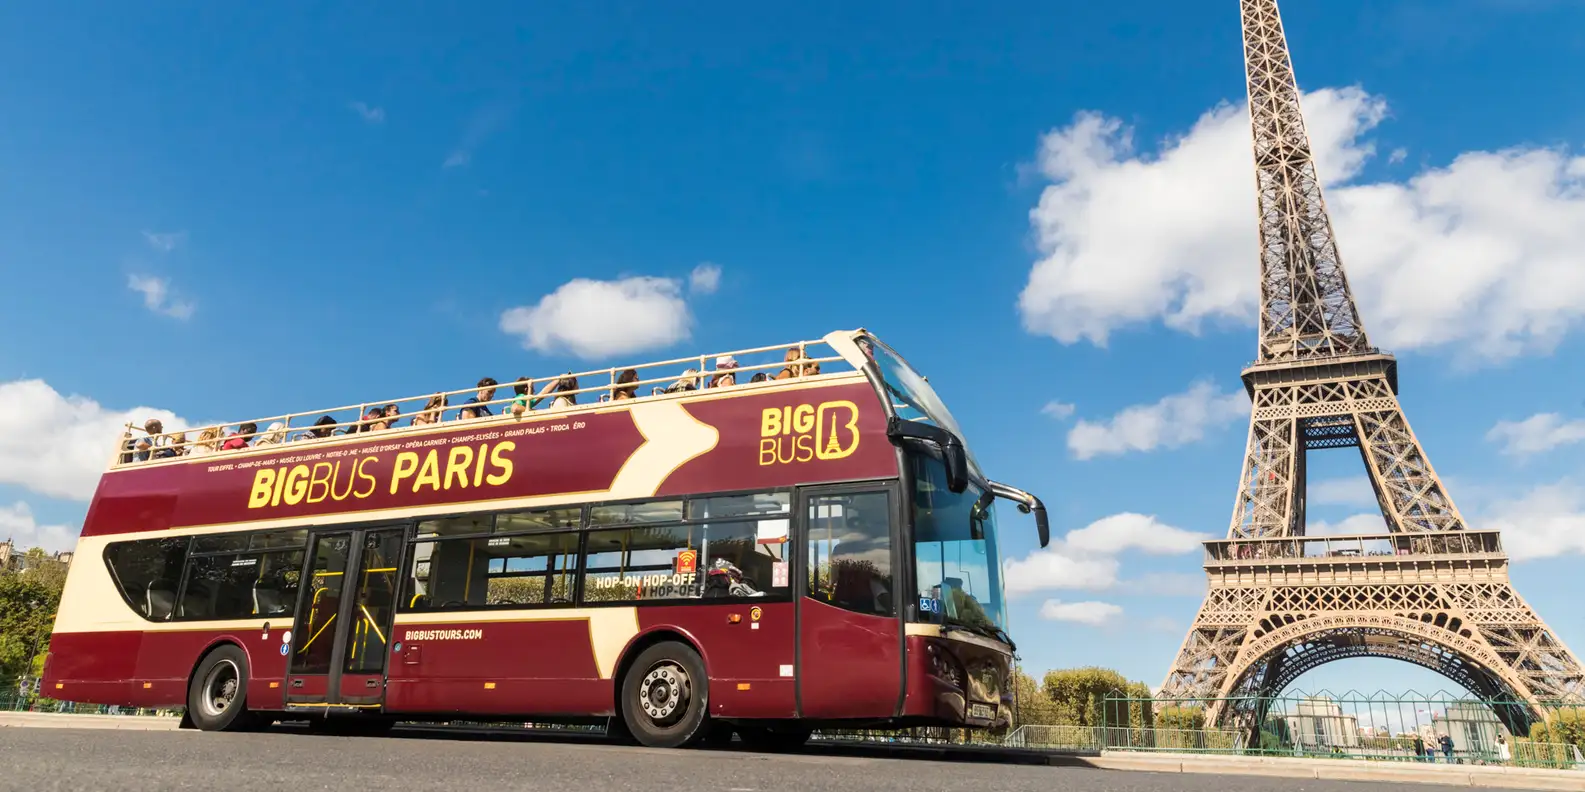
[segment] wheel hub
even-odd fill
[[[686,672],[675,664],[663,663],[651,669],[644,677],[638,695],[640,706],[653,721],[660,722],[676,719],[685,709],[691,694],[691,684]]]
[[[223,714],[233,702],[238,694],[240,674],[235,664],[228,660],[219,663],[210,671],[205,686],[206,695],[201,699],[207,714],[213,717]]]

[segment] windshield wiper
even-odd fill
[[[943,635],[947,634],[949,628],[962,630],[1005,643],[1012,651],[1016,652],[1016,645],[1006,632],[993,624],[950,622],[945,622],[941,625]]]

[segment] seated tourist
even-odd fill
[[[280,422],[272,422],[254,444],[256,447],[278,445],[285,441],[286,433],[286,427],[284,423]]]
[[[697,389],[698,385],[697,371],[690,367],[684,371],[682,377],[670,385],[665,388],[664,392],[671,393],[690,391]]]
[[[234,450],[245,449],[250,446],[250,441],[257,432],[257,426],[252,421],[239,425],[237,432],[227,437],[220,449],[225,450]]]
[[[784,357],[784,362],[789,364],[775,375],[775,379],[779,380],[809,375],[816,375],[820,373],[819,364],[811,360],[801,348],[794,347],[788,349]]]
[[[569,374],[556,379],[546,385],[529,403],[530,408],[536,408],[547,398],[555,394],[550,407],[553,409],[570,406],[576,404],[576,396],[575,392],[578,388],[577,379]]]
[[[637,386],[632,384],[638,382],[639,377],[635,369],[629,367],[620,373],[615,384],[620,387],[613,388],[612,395],[612,400],[623,400],[635,398]]]
[[[316,421],[313,427],[299,434],[294,440],[298,441],[321,439],[331,437],[338,423],[332,416],[326,415]]]
[[[171,446],[171,438],[163,434],[162,422],[158,419],[151,418],[146,421],[144,429],[148,436],[140,438],[135,442],[133,459],[140,462],[155,459],[169,458],[175,456]]]
[[[413,417],[411,425],[418,426],[438,424],[442,419],[442,415],[445,409],[449,405],[449,401],[445,395],[437,393],[428,400],[420,412]]]
[[[706,387],[711,388],[735,385],[735,375],[734,371],[739,365],[735,358],[729,354],[716,358],[716,372]]]
[[[459,418],[479,418],[494,415],[487,403],[493,400],[497,381],[489,377],[484,377],[476,384],[479,389],[474,397],[469,398],[459,412]]]
[[[394,428],[398,424],[401,416],[401,412],[398,405],[394,404],[386,404],[383,410],[383,414],[386,419],[386,428]]]
[[[520,418],[529,408],[529,399],[527,395],[532,381],[527,377],[519,377],[513,386],[514,396],[509,408],[512,415]]]
[[[221,439],[223,432],[221,427],[209,427],[202,430],[188,452],[188,456],[202,456],[216,453],[220,448]]]

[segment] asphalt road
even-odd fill
[[[399,735],[380,738],[338,737],[289,732],[233,735],[190,732],[0,728],[0,790],[92,790],[96,792],[192,790],[269,790],[276,792],[375,790],[470,792],[474,790],[556,790],[560,792],[655,792],[674,788],[691,792],[933,792],[937,790],[994,790],[998,792],[1282,792],[1373,792],[1377,790],[1449,790],[1453,787],[1299,780],[1258,777],[1139,773],[1078,768],[889,758],[881,755],[837,755],[816,750],[796,755],[757,754],[745,751],[659,750],[594,743],[506,737],[455,739],[425,735]]]

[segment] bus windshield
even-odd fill
[[[971,471],[975,475],[984,478],[965,437],[958,423],[926,379],[911,367],[894,351],[873,336],[865,335],[858,338],[858,344],[876,363],[890,403],[897,416],[903,420],[918,421],[937,426],[954,434],[965,447]]]
[[[972,482],[962,493],[952,494],[947,487],[945,466],[939,459],[924,453],[909,454],[913,471],[913,543],[921,621],[959,626],[993,637],[1006,627],[1006,621],[996,525],[992,506],[979,506],[983,490]]]

